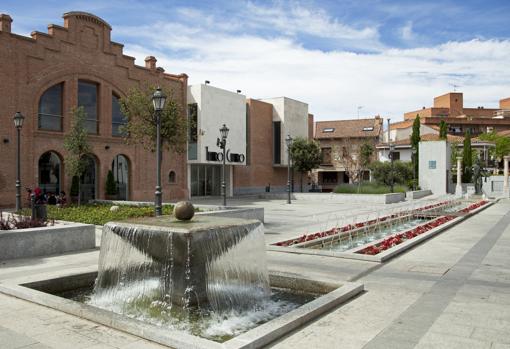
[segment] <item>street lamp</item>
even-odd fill
[[[411,150],[412,154],[413,174],[413,191],[417,190],[416,189],[416,161],[419,159],[416,159],[417,151],[416,147],[415,149],[413,146]]]
[[[162,91],[159,86],[153,94],[152,99],[155,115],[154,115],[156,126],[156,154],[157,158],[156,167],[156,177],[155,200],[155,215],[158,216],[162,215],[162,203],[161,180],[161,157],[162,159],[161,150],[161,113],[164,108],[166,100],[166,96]]]
[[[288,161],[288,177],[287,188],[288,194],[287,203],[291,205],[291,155],[290,150],[293,140],[289,133],[285,140],[287,148]]]
[[[394,156],[395,146],[394,144],[390,144],[390,153],[391,169],[390,184],[390,188],[392,194],[394,191]]]
[[[20,134],[22,126],[25,118],[20,112],[16,112],[13,118],[14,124],[17,130],[17,142],[16,165],[16,210],[17,212],[21,210],[21,192],[20,169]]]
[[[229,130],[228,128],[224,123],[223,126],[219,129],[221,137],[217,139],[217,146],[219,146],[223,153],[222,162],[223,162],[222,167],[222,180],[221,187],[223,199],[223,206],[226,206],[227,201],[226,200],[226,188],[225,177],[226,155],[226,141],[228,136]]]

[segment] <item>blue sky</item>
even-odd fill
[[[458,85],[467,106],[495,107],[500,98],[510,97],[510,27],[507,22],[510,15],[510,1],[245,1],[86,1],[24,1],[4,0],[0,5],[0,11],[14,17],[13,31],[27,36],[33,30],[45,31],[48,23],[62,24],[61,14],[77,10],[95,13],[113,26],[112,39],[125,45],[125,53],[136,57],[140,65],[146,55],[156,55],[159,64],[172,73],[186,72],[190,77],[190,83],[199,83],[206,79],[216,86],[232,90],[241,89],[248,97],[259,98],[285,95],[309,103],[311,111],[319,120],[356,117],[358,105],[362,116],[380,115],[400,119],[404,112],[431,105],[433,97],[451,91],[453,84]]]

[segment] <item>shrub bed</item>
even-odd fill
[[[154,214],[154,206],[137,206],[119,205],[117,210],[112,211],[110,209],[113,205],[101,204],[86,204],[86,205],[61,207],[49,205],[47,207],[48,220],[59,220],[82,223],[88,224],[103,225],[110,221],[119,221],[131,218],[153,216]],[[171,215],[173,211],[173,205],[163,205],[163,215]],[[25,209],[22,214],[29,216],[31,213],[29,209]]]

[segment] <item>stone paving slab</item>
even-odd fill
[[[342,259],[311,256],[305,258],[281,257],[268,253],[269,269],[341,279],[357,278],[365,285],[366,292],[347,303],[272,344],[273,348],[305,349],[316,348],[466,348],[510,348],[507,338],[510,331],[510,282],[508,278],[510,267],[510,227],[500,227],[494,230],[500,237],[488,234],[510,210],[509,200],[499,203],[376,269],[370,269],[371,262],[346,263]],[[69,315],[24,301],[0,294],[0,343],[17,340],[28,344],[17,348],[90,348],[155,349],[163,347],[154,343]],[[43,273],[54,276],[97,267],[98,250],[85,253],[26,260],[10,261],[0,264],[0,283],[14,282],[22,277]],[[301,230],[315,215],[320,216],[321,205],[313,206],[308,216],[299,221],[295,217],[307,209],[306,205],[293,211],[281,204],[269,203],[267,208],[278,208],[268,215],[275,221],[279,215],[285,218],[268,230],[267,238],[277,240]],[[486,253],[477,255],[475,259],[466,255],[477,245],[484,246]],[[294,231],[279,234],[277,228],[288,224]],[[401,329],[393,336],[381,336],[394,328]],[[329,209],[351,212],[343,205]],[[374,340],[379,337],[383,339],[377,346]],[[420,311],[411,311],[418,303]],[[439,303],[443,307],[441,311],[436,310]],[[317,227],[325,223],[317,222]],[[491,239],[492,246],[486,242]]]

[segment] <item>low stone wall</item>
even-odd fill
[[[291,198],[294,200],[332,202],[340,203],[349,202],[360,202],[373,203],[390,204],[405,201],[406,193],[373,194],[349,194],[327,193],[292,193]],[[262,199],[279,199],[284,200],[287,198],[287,194],[272,194],[261,194],[257,195],[257,198]]]
[[[419,199],[427,196],[432,194],[432,191],[430,190],[419,190],[415,191],[410,191],[406,192],[406,199],[409,200]]]
[[[203,212],[197,212],[195,216],[214,216],[231,218],[254,219],[258,220],[264,223],[264,208],[244,208],[228,207],[225,209],[212,210]]]
[[[61,254],[68,252],[91,249],[95,248],[95,225],[75,223],[57,223],[53,226],[35,228],[0,231],[0,260],[34,257]]]

